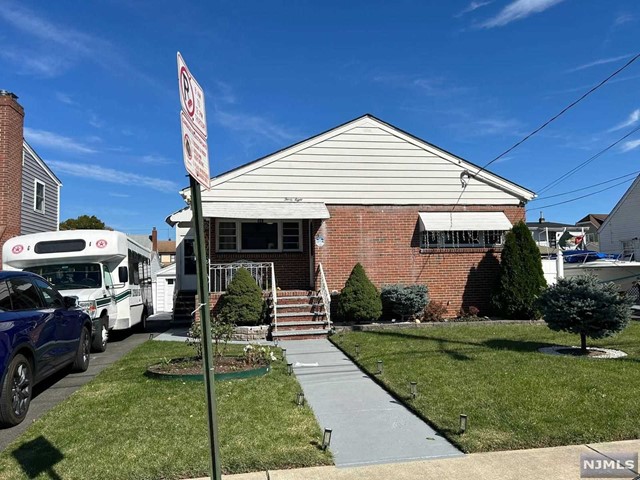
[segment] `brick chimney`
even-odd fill
[[[22,172],[23,144],[24,116],[24,109],[17,101],[18,96],[5,90],[0,90],[0,262],[1,260],[1,248],[5,241],[21,233]]]
[[[156,227],[153,227],[150,237],[152,244],[152,251],[158,252],[158,245],[157,232]]]

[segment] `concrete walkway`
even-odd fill
[[[353,364],[341,351],[325,339],[321,340],[283,341],[280,346],[287,349],[287,360],[294,365],[294,372],[321,427],[333,429],[330,449],[333,453],[336,466],[341,467],[381,464],[458,456],[464,455],[424,422],[401,405]]]

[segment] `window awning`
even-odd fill
[[[276,220],[329,219],[330,215],[325,203],[315,202],[263,202],[259,203],[253,202],[203,202],[203,216],[211,218],[263,219]]]
[[[420,221],[423,230],[436,231],[489,230],[509,230],[513,226],[503,212],[419,212]]]

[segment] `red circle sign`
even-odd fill
[[[107,241],[103,239],[101,239],[96,242],[96,247],[99,248],[105,248],[107,245]]]
[[[16,254],[20,254],[24,249],[24,248],[22,245],[18,244],[12,248],[12,253]]]
[[[195,103],[192,90],[191,81],[189,74],[185,66],[180,69],[180,88],[183,99],[187,112],[191,118],[193,117],[195,112]]]

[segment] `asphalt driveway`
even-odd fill
[[[75,391],[92,379],[105,368],[115,362],[138,345],[149,339],[150,334],[156,335],[166,330],[169,325],[166,314],[149,317],[147,328],[147,332],[141,333],[133,331],[124,331],[112,332],[106,351],[101,353],[92,353],[89,367],[86,372],[78,373],[69,373],[66,369],[56,374],[34,387],[34,396],[31,402],[27,416],[23,422],[17,426],[5,429],[0,429],[0,451],[4,449],[27,429],[30,424],[60,402],[67,398]]]

